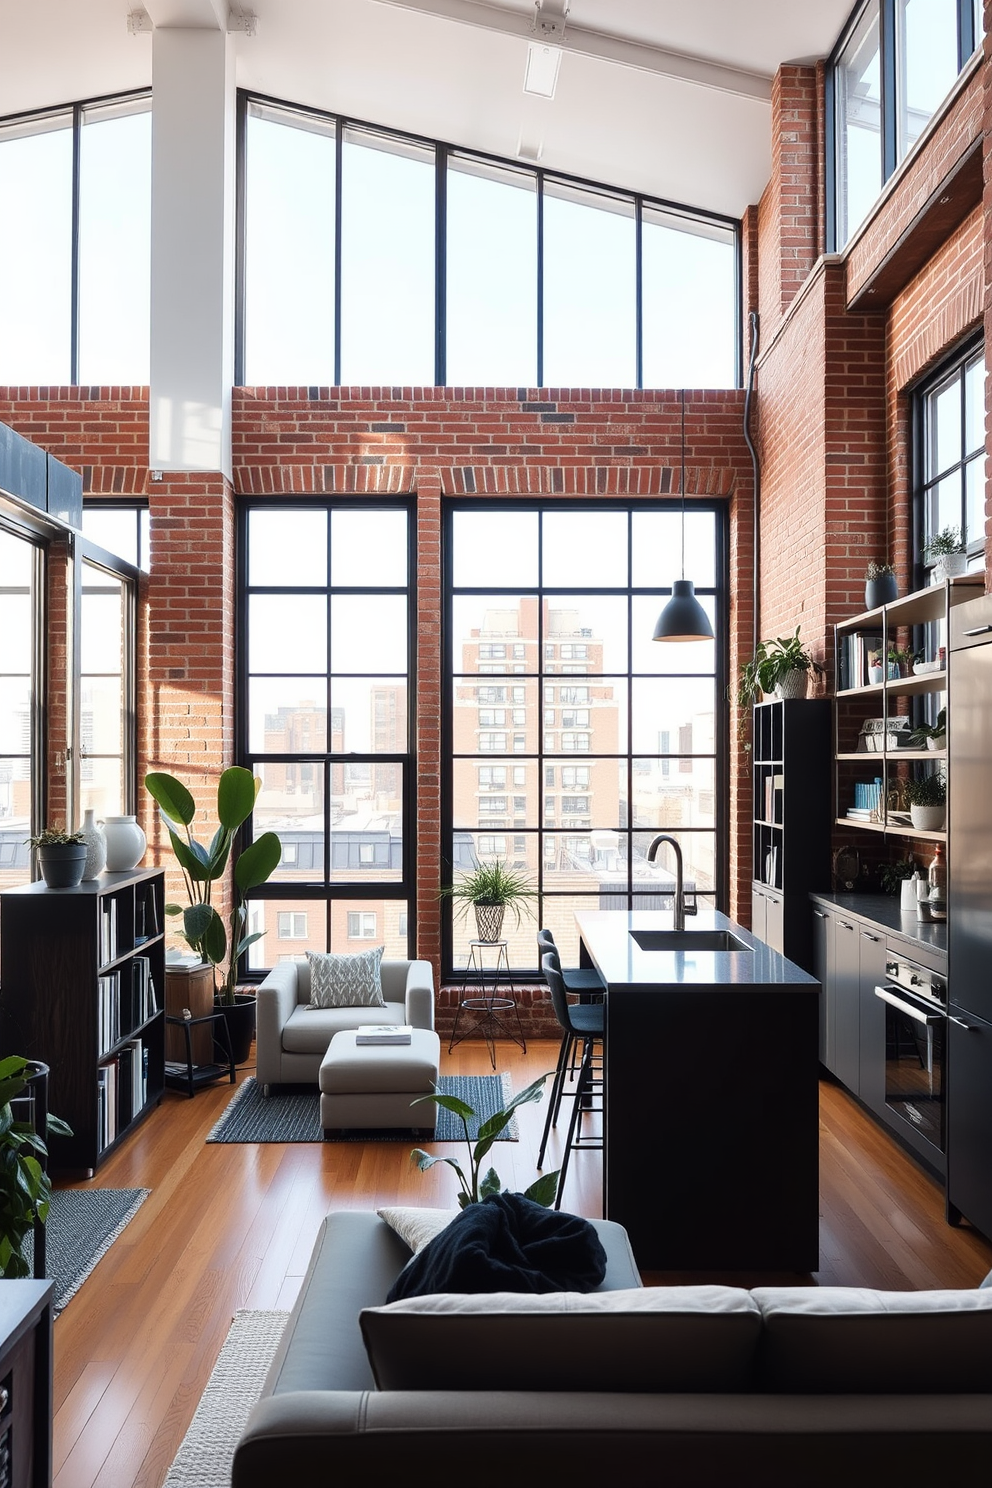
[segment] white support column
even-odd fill
[[[231,40],[218,29],[156,27],[153,37],[150,468],[177,471],[219,471],[231,476],[231,390],[233,379],[235,88]]]

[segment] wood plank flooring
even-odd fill
[[[233,1094],[226,1082],[198,1092],[192,1100],[171,1091],[143,1126],[103,1166],[92,1183],[103,1188],[148,1187],[152,1194],[55,1324],[55,1488],[160,1488],[237,1308],[290,1308],[302,1280],[318,1225],[330,1207],[374,1208],[389,1204],[454,1205],[454,1177],[443,1164],[422,1175],[411,1165],[407,1143],[260,1145],[205,1144],[205,1135]],[[914,1289],[977,1284],[992,1267],[992,1247],[974,1231],[945,1225],[942,1191],[836,1085],[821,1085],[821,1267],[810,1282]],[[492,1156],[505,1187],[522,1188],[531,1182],[545,1113],[543,1103],[520,1109],[520,1142],[496,1144]],[[601,1214],[601,1156],[592,1151],[572,1155],[565,1207],[592,1218]],[[499,1069],[509,1071],[516,1089],[554,1067],[557,1045],[532,1042],[526,1055],[510,1044],[499,1044]],[[442,1061],[445,1074],[476,1074],[490,1071],[484,1043],[464,1043]],[[672,1136],[661,1121],[645,1141],[645,1181],[664,1186],[663,1143]],[[722,1278],[646,1274],[648,1282]],[[724,1277],[747,1285],[797,1277]],[[561,1151],[553,1136],[547,1166],[556,1166]]]

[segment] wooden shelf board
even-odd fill
[[[910,825],[906,826],[899,824],[866,821],[839,816],[834,819],[836,825],[859,830],[896,835],[934,841],[947,842],[947,831],[935,832],[918,829]]]

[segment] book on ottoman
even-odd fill
[[[399,1044],[411,1044],[412,1025],[359,1025],[356,1034],[356,1045]]]

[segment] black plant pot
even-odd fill
[[[886,604],[892,603],[897,597],[897,582],[894,574],[886,574],[866,581],[865,592],[865,602],[867,610],[874,609]]]
[[[57,889],[77,887],[81,881],[87,854],[87,844],[53,844],[38,847],[38,860],[43,879],[48,887]]]
[[[254,1035],[256,1006],[254,997],[246,994],[236,994],[234,1006],[215,1000],[215,1008],[224,1014],[234,1060],[236,1064],[243,1064],[248,1060]]]

